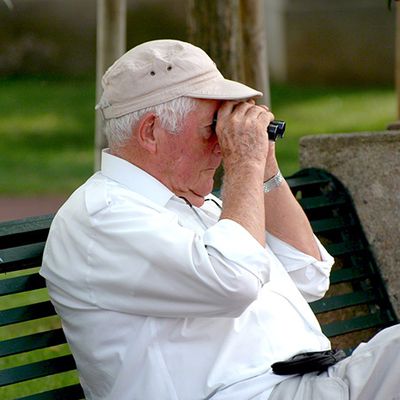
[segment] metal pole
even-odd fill
[[[97,32],[96,47],[97,51],[96,60],[96,103],[100,99],[102,91],[101,84],[101,78],[109,66],[126,51],[126,0],[97,0]],[[101,150],[107,146],[106,139],[104,133],[104,124],[100,114],[96,112],[95,129],[95,162],[94,166],[95,170],[99,170],[100,164]]]

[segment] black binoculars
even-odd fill
[[[267,130],[269,140],[274,141],[278,138],[283,138],[285,130],[286,125],[285,121],[278,120],[274,120],[268,125]]]
[[[286,125],[285,121],[278,120],[274,120],[268,125],[267,130],[268,137],[270,141],[276,141],[277,138],[283,138],[285,130]],[[215,114],[213,121],[213,128],[215,131],[215,127],[217,122],[217,117]]]

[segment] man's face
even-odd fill
[[[204,197],[212,191],[214,174],[221,161],[221,153],[216,134],[212,127],[213,117],[220,105],[220,101],[206,100],[199,100],[197,105],[187,116],[183,125],[182,131],[176,134],[172,134],[166,131],[164,135],[160,138],[160,147],[159,160],[163,168],[164,173],[163,180],[164,184],[178,196],[184,197],[192,204],[196,206],[201,206],[204,202]]]

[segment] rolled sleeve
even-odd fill
[[[288,273],[305,299],[310,302],[320,299],[324,296],[329,287],[329,279],[331,270],[334,263],[334,259],[326,250],[320,242],[317,237],[314,236],[316,242],[321,256],[321,261],[300,251],[271,234],[267,233],[266,238],[267,244],[282,264]]]

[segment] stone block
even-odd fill
[[[375,256],[396,313],[400,318],[400,131],[386,131],[382,132],[371,132],[344,134],[333,134],[309,136],[303,137],[300,141],[300,164],[302,168],[313,167],[325,169],[334,175],[345,185],[352,197],[359,217],[368,241]]]

